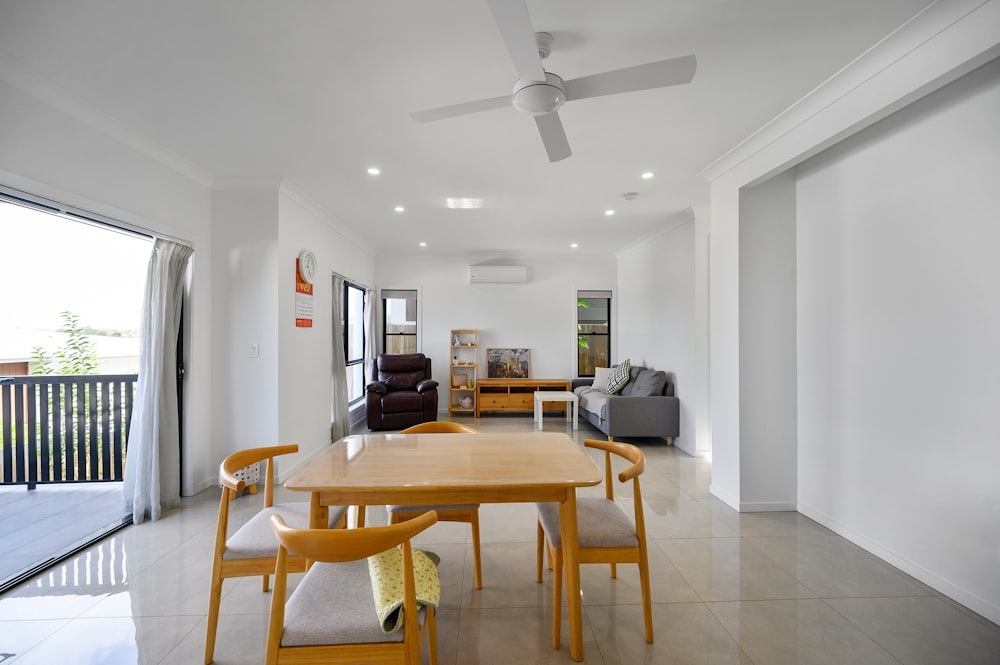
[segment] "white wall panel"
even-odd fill
[[[799,347],[799,501],[804,511],[845,532],[940,589],[994,618],[1000,613],[1000,576],[996,575],[1000,538],[1000,482],[1000,442],[994,414],[1000,401],[1000,263],[995,258],[1000,242],[1000,187],[1000,63],[996,61],[798,167]]]

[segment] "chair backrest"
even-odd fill
[[[362,559],[400,545],[408,546],[408,541],[438,521],[435,511],[427,511],[418,517],[398,524],[357,529],[300,529],[288,526],[278,514],[270,518],[271,525],[280,544],[285,550],[297,553],[312,561],[329,562],[344,562]]]
[[[606,498],[614,501],[614,490],[612,462],[612,454],[617,455],[632,464],[617,474],[618,481],[624,483],[631,480],[633,484],[634,516],[637,532],[644,533],[644,520],[639,479],[644,470],[645,462],[644,453],[636,446],[624,442],[586,439],[583,444],[587,447],[603,450],[605,461],[605,480]]]
[[[463,424],[447,421],[430,421],[411,426],[399,431],[403,434],[420,433],[478,433],[478,430]]]
[[[236,477],[235,473],[250,465],[266,460],[264,507],[269,507],[273,505],[274,478],[275,474],[274,458],[281,455],[298,452],[298,444],[289,444],[276,446],[253,448],[239,451],[226,457],[220,465],[219,481],[223,488],[233,493],[242,491],[247,487],[244,480]]]
[[[420,380],[432,378],[431,367],[431,360],[422,353],[415,353],[411,354],[379,354],[373,368],[372,380],[385,382],[393,389],[392,378],[398,376],[403,378],[405,382],[415,384]]]

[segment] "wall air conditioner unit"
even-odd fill
[[[526,266],[469,265],[469,283],[474,284],[503,283],[527,283],[528,270]]]

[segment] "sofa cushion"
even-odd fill
[[[609,380],[608,384],[607,393],[612,395],[618,393],[629,382],[630,374],[630,360],[626,359],[619,365],[615,368]]]
[[[594,414],[602,423],[606,417],[606,405],[611,396],[604,392],[587,386],[580,386],[574,391],[578,398],[578,409]]]
[[[636,378],[631,388],[631,396],[637,397],[644,396],[657,396],[662,394],[667,381],[666,373],[663,371],[656,371],[647,369],[643,369]]]
[[[634,384],[636,379],[640,373],[642,371],[646,369],[645,367],[632,365],[629,372],[629,382],[619,391],[618,395],[631,396]]]
[[[613,368],[597,367],[595,369],[595,377],[591,387],[606,393],[607,391],[609,380],[613,372]]]
[[[390,391],[415,390],[417,383],[425,378],[425,372],[422,370],[404,373],[391,373],[379,372],[379,380],[387,386]]]

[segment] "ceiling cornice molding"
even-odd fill
[[[474,265],[484,264],[503,265],[519,265],[528,263],[532,264],[548,262],[579,262],[592,263],[596,261],[615,262],[612,254],[604,252],[579,252],[575,250],[570,254],[564,254],[552,252],[507,252],[503,251],[491,252],[470,252],[466,250],[445,251],[421,249],[417,250],[381,251],[376,255],[376,259],[383,260],[399,259],[406,260],[419,259],[423,257],[438,257],[450,259],[456,259],[464,263]]]
[[[895,30],[768,123],[702,170],[699,174],[712,182],[796,133],[815,132],[822,124],[843,126],[830,128],[824,141],[818,143],[810,150],[794,156],[794,163],[801,161],[956,79],[997,56],[1000,51],[996,30],[1000,22],[1000,0],[937,0]],[[858,106],[871,105],[874,101],[882,104],[879,109],[866,113]],[[918,76],[907,68],[911,64],[920,70]],[[794,164],[775,164],[775,171]],[[832,111],[842,115],[830,121]],[[865,95],[865,103],[858,101],[858,94]]]
[[[376,254],[375,249],[360,238],[346,226],[336,220],[333,215],[293,183],[286,179],[280,181],[280,194],[286,196],[304,208],[311,214],[319,219],[331,229],[353,243],[373,258]]]
[[[212,188],[213,178],[210,173],[193,162],[177,154],[142,134],[124,125],[121,121],[78,100],[21,64],[3,56],[0,60],[0,79],[46,105],[59,111],[107,135],[116,141],[140,153],[175,172],[207,188]]]
[[[662,226],[654,231],[639,238],[616,251],[614,256],[620,259],[625,254],[633,250],[651,243],[671,233],[684,224],[688,222],[693,222],[696,218],[695,213],[693,208],[689,207],[679,212],[670,214],[665,217],[665,218]]]
[[[215,191],[268,191],[279,192],[284,181],[280,178],[244,177],[213,177],[212,189]]]

